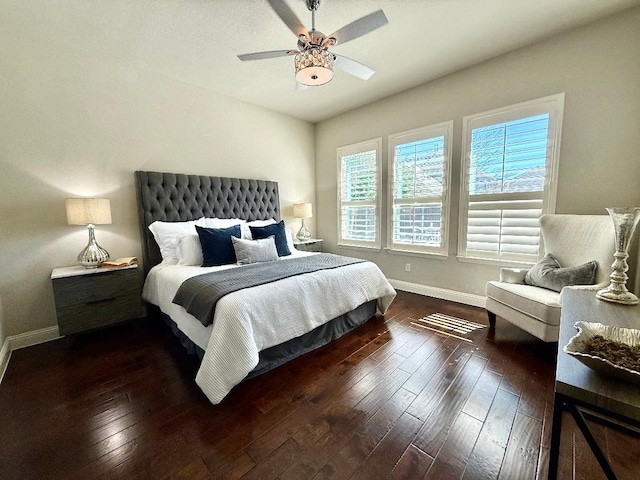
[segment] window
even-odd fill
[[[380,203],[379,199],[380,171],[380,160],[381,138],[370,141],[338,148],[338,193],[339,245],[375,248],[380,248]]]
[[[537,260],[540,247],[540,233],[538,220],[543,213],[554,213],[564,94],[560,94],[492,111],[465,117],[463,121],[463,140],[461,206],[458,253],[460,257],[503,262],[533,263]]]
[[[448,236],[449,187],[451,156],[450,140],[453,127],[453,121],[389,136],[389,220],[388,245],[391,250],[420,253],[447,254]]]

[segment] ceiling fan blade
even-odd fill
[[[340,55],[334,54],[335,58],[334,66],[341,69],[347,73],[352,75],[363,80],[368,80],[376,71],[367,66],[352,59]]]
[[[300,21],[294,12],[290,8],[284,0],[267,0],[271,7],[280,18],[294,34],[297,37],[304,35],[308,37],[308,31]]]
[[[382,9],[372,13],[350,23],[332,34],[327,37],[329,38],[334,37],[339,45],[360,37],[387,24],[388,20]]]
[[[274,51],[268,51],[237,55],[241,61],[247,61],[267,59],[281,57],[290,55],[294,55],[299,52],[296,50],[278,50]]]

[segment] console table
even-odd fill
[[[577,332],[574,325],[576,321],[584,321],[629,328],[640,328],[640,306],[629,306],[596,300],[595,291],[568,288],[563,291],[555,385],[554,405],[549,465],[549,479],[557,479],[557,473],[563,411],[568,411],[572,415],[608,479],[617,478],[609,463],[589,429],[583,414],[596,413],[599,421],[619,429],[626,425],[640,429],[640,384],[627,383],[594,371],[572,356],[564,352],[563,348]],[[607,422],[607,418],[617,422]],[[638,430],[630,430],[636,434]]]

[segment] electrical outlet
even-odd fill
[[[406,263],[405,266],[405,270],[406,272],[410,272],[411,270],[411,265],[410,263]]]

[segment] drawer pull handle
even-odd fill
[[[116,297],[111,297],[107,298],[93,301],[86,302],[87,305],[93,305],[97,304],[110,302],[116,300]]]

